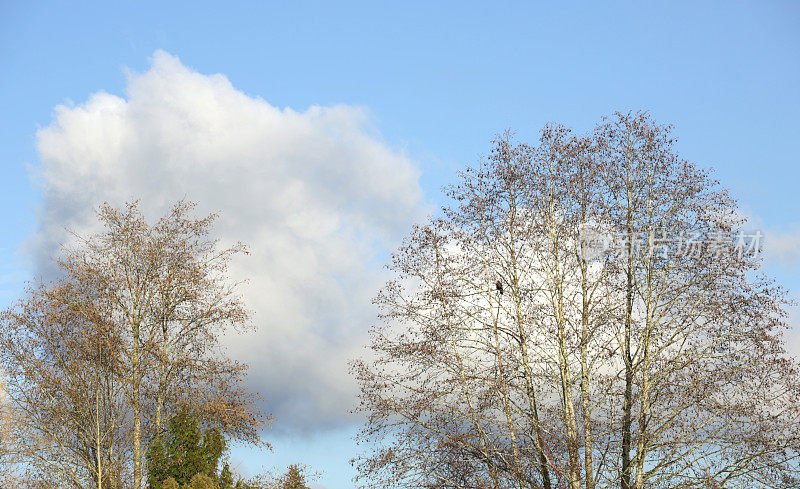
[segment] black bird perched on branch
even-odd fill
[[[500,295],[504,294],[503,293],[503,285],[501,281],[499,280],[497,280],[495,286],[496,286],[496,290],[499,291]]]

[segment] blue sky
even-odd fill
[[[800,204],[797,199],[800,92],[800,6],[792,2],[571,2],[567,5],[526,2],[141,2],[0,2],[0,217],[5,227],[0,239],[0,306],[10,303],[39,267],[35,238],[76,200],[52,193],[53,181],[42,175],[43,165],[67,172],[82,153],[59,154],[59,147],[103,125],[73,127],[53,111],[61,104],[67,112],[101,110],[86,103],[94,93],[108,92],[120,108],[148,87],[175,87],[179,80],[193,79],[185,92],[205,90],[206,75],[223,74],[246,106],[261,100],[278,109],[290,108],[325,135],[341,119],[355,126],[340,157],[379,154],[386,165],[399,164],[406,179],[386,194],[410,199],[406,208],[385,210],[389,216],[426,208],[440,201],[439,189],[458,169],[475,162],[495,133],[509,128],[524,140],[534,140],[541,125],[554,120],[584,131],[615,110],[648,110],[657,121],[674,124],[680,153],[687,159],[715,169],[717,178],[738,198],[742,208],[779,248],[766,262],[766,270],[800,298]],[[326,471],[322,484],[330,489],[350,487],[351,425],[335,417],[331,423],[305,430],[299,417],[280,433],[265,435],[276,444],[274,454],[233,453],[253,469],[301,461]],[[402,221],[360,227],[369,214],[355,203],[340,219],[352,224],[348,240],[370,235],[381,244],[368,248],[378,260],[405,229]],[[356,323],[340,337],[355,338],[370,324],[366,310],[350,317],[322,318],[332,329],[312,332],[330,346],[342,323]],[[321,211],[346,207],[362,195],[356,187],[317,203]],[[130,172],[110,180],[123,192],[136,192]],[[343,112],[327,111],[320,123],[306,110],[314,106],[343,108]],[[334,173],[313,185],[343,187]],[[357,280],[338,269],[331,271],[332,280]],[[286,246],[306,235],[292,226]],[[204,182],[186,183],[185,192],[202,192]],[[788,340],[800,346],[800,325]],[[100,195],[87,190],[82,205]],[[165,162],[164,179],[176,175]],[[38,129],[55,136],[37,140]],[[131,159],[127,171],[142,164]],[[358,173],[361,163],[345,170]],[[324,395],[308,403],[325,403]],[[275,124],[288,124],[288,115]]]

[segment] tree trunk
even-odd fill
[[[627,271],[625,325],[623,349],[623,354],[625,366],[625,388],[623,404],[622,439],[622,460],[621,489],[630,489],[631,454],[631,433],[633,398],[633,360],[631,350],[633,296],[633,272],[632,225],[632,216],[629,208],[626,228],[628,241],[627,246]]]
[[[139,325],[135,323],[132,329],[133,337],[132,385],[132,407],[134,415],[133,448],[133,489],[141,489],[143,476],[142,469],[142,448],[141,443],[142,427],[141,396],[140,397],[141,379],[140,364],[141,356],[139,340]]]
[[[580,347],[581,377],[580,387],[581,393],[581,406],[583,417],[584,441],[585,489],[594,489],[593,448],[592,423],[591,420],[591,408],[589,396],[589,376],[588,353],[589,329],[589,305],[586,262],[583,262],[581,268],[582,292],[581,334]]]

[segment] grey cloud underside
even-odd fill
[[[231,269],[234,278],[250,278],[242,290],[259,329],[254,333],[227,336],[225,341],[231,355],[250,364],[250,387],[266,396],[278,430],[315,430],[348,422],[347,410],[354,404],[355,384],[347,373],[346,362],[364,345],[367,328],[375,320],[370,300],[384,278],[374,258],[394,247],[423,211],[418,169],[405,155],[392,149],[366,129],[368,121],[362,110],[350,106],[314,107],[302,112],[278,108],[236,90],[223,75],[202,75],[182,65],[176,57],[158,51],[148,72],[130,75],[125,97],[96,92],[82,105],[56,107],[52,123],[38,132],[39,167],[37,176],[44,196],[39,229],[28,246],[42,276],[53,274],[52,259],[60,245],[70,241],[66,228],[84,234],[95,230],[94,210],[104,200],[117,205],[136,198],[147,216],[159,217],[177,199],[185,198],[199,202],[198,213],[222,211],[216,231],[224,244],[241,241],[249,245],[250,255],[236,261]]]

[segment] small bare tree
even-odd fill
[[[10,405],[24,419],[37,445],[26,452],[28,467],[41,467],[60,479],[54,486],[88,487],[85,481],[92,480],[95,487],[142,487],[143,451],[148,442],[160,433],[164,421],[185,403],[204,415],[202,420],[234,438],[258,444],[261,425],[270,419],[258,409],[259,396],[248,393],[244,383],[245,366],[225,357],[220,349],[219,336],[229,327],[240,329],[247,326],[248,314],[226,271],[230,258],[245,249],[240,245],[221,250],[208,233],[217,215],[199,219],[189,216],[194,204],[179,201],[168,214],[151,226],[133,203],[120,210],[104,204],[97,215],[106,230],[98,235],[83,237],[59,261],[64,277],[56,284],[42,284],[31,289],[24,300],[4,313],[0,338],[2,368],[8,373]]]
[[[4,313],[2,333],[0,337],[2,366],[7,378],[7,406],[13,418],[13,436],[16,441],[17,459],[29,484],[91,488],[118,487],[125,475],[121,468],[126,451],[121,443],[125,430],[124,409],[119,405],[120,385],[115,373],[116,353],[110,331],[94,299],[93,292],[74,283],[58,282],[47,287],[41,286],[31,288],[26,299],[15,308]]]

